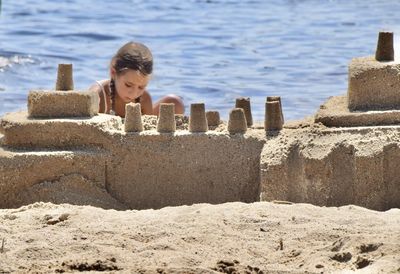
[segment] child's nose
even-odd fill
[[[128,93],[129,99],[133,100],[134,99],[136,98],[138,93],[139,93],[139,89],[137,88],[130,88]]]
[[[138,88],[134,87],[130,87],[132,88],[129,88],[129,94],[133,95],[138,92]]]

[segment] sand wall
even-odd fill
[[[0,151],[0,208],[16,207],[38,201],[48,201],[56,203],[88,204],[108,208],[131,208],[140,209],[198,203],[221,203],[233,201],[252,202],[260,200],[279,200],[310,203],[325,206],[336,206],[354,204],[379,210],[400,206],[400,155],[400,126],[344,128],[327,128],[312,121],[303,121],[299,123],[287,123],[282,131],[267,135],[263,128],[251,128],[244,134],[230,134],[224,125],[205,133],[193,133],[179,129],[174,133],[160,133],[155,130],[155,119],[147,119],[144,125],[145,131],[138,133],[124,133],[121,119],[108,115],[99,115],[85,119],[29,119],[26,112],[6,115],[0,122],[0,142],[3,147]]]
[[[121,119],[108,115],[101,115],[86,119],[29,119],[26,112],[6,115],[1,122],[2,144],[5,148],[0,153],[1,168],[0,185],[0,195],[7,197],[0,203],[0,207],[16,207],[36,201],[68,202],[75,204],[90,204],[110,208],[133,208],[138,209],[197,203],[220,203],[232,201],[254,202],[259,200],[259,164],[263,140],[255,136],[239,134],[232,135],[227,132],[210,131],[206,133],[191,133],[186,130],[180,130],[175,133],[159,133],[148,124],[144,126],[151,129],[140,133],[127,133],[122,130],[123,126]]]
[[[160,134],[153,131],[145,135],[133,134],[114,136],[113,161],[108,167],[107,182],[109,192],[119,200],[133,208],[157,208],[166,206],[207,202],[216,204],[231,201],[255,202],[259,200],[259,172],[260,154],[263,143],[256,139],[248,136],[209,132],[194,134],[184,131],[174,134]]]
[[[310,129],[294,130],[288,130],[280,136],[268,141],[263,150],[261,161],[261,200],[272,200],[276,199],[297,202],[305,202],[323,206],[336,206],[354,204],[378,210],[384,210],[395,207],[400,207],[400,150],[398,137],[399,127],[386,127],[386,128],[332,129],[319,129],[317,136],[315,130]],[[277,146],[281,147],[271,158],[272,149]]]

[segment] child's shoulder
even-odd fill
[[[108,87],[109,80],[105,79],[105,80],[96,81],[89,87],[89,91],[97,93],[99,97],[99,112],[102,113],[108,113],[110,109],[110,96],[109,92]]]
[[[106,79],[104,80],[95,81],[89,88],[89,91],[93,91],[96,92],[100,94],[103,92],[107,94],[107,88],[109,80]]]

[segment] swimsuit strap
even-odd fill
[[[107,113],[108,107],[106,96],[105,90],[103,84],[102,86],[101,82],[97,81],[96,82],[100,87],[102,92],[104,103],[104,112]]]

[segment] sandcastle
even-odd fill
[[[203,103],[192,104],[188,123],[185,130],[176,123],[185,119],[174,114],[173,105],[161,105],[159,118],[140,115],[140,104],[127,104],[125,122],[120,117],[98,113],[98,94],[73,90],[72,67],[60,66],[55,91],[33,91],[28,94],[28,111],[6,114],[0,121],[0,208],[16,207],[37,201],[48,201],[56,203],[88,204],[101,207],[122,209],[127,208],[140,209],[198,203],[221,203],[233,201],[252,202],[262,200],[281,200],[331,206],[354,204],[380,210],[400,206],[400,169],[399,126],[393,124],[397,123],[397,108],[400,96],[396,94],[395,71],[398,65],[393,61],[386,61],[390,53],[387,40],[390,35],[382,35],[384,48],[376,51],[385,61],[378,61],[371,58],[354,59],[349,66],[349,96],[333,97],[324,104],[313,119],[284,122],[281,97],[270,96],[266,97],[265,122],[252,122],[250,98],[239,98],[230,113],[228,123],[221,121],[217,111],[208,111]],[[376,100],[372,93],[377,91],[385,95]]]

